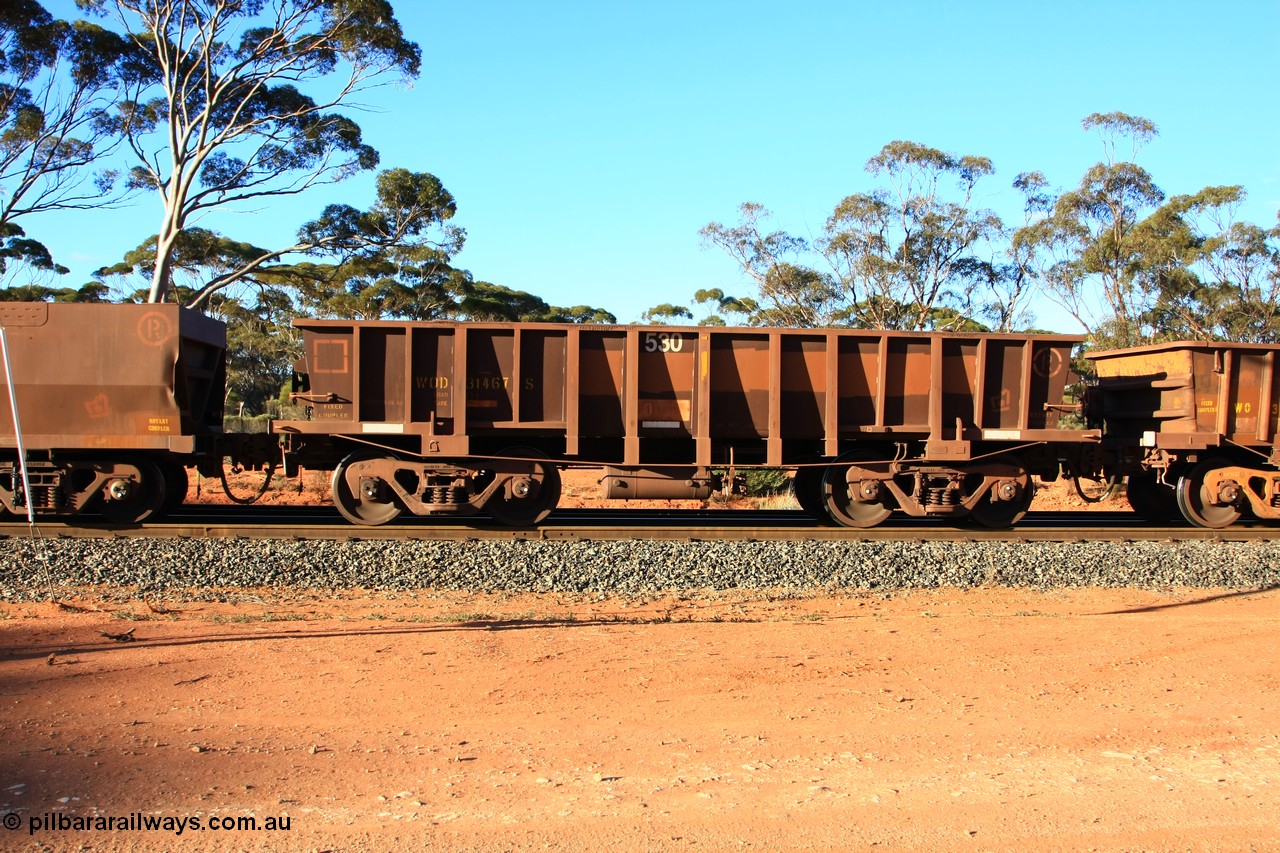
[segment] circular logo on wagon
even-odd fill
[[[137,326],[138,336],[143,343],[152,346],[160,346],[169,340],[173,334],[172,322],[164,313],[152,311],[144,314],[139,320]]]
[[[1055,348],[1044,348],[1035,353],[1032,366],[1035,373],[1042,378],[1050,378],[1058,372],[1064,361],[1061,351]]]

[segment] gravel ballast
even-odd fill
[[[636,594],[699,589],[780,589],[800,592],[994,586],[1030,588],[1088,587],[1260,589],[1280,585],[1280,542],[1092,542],[1070,543],[1008,542],[735,542],[605,541],[590,542],[470,541],[337,541],[190,539],[8,539],[0,547],[0,600],[15,601],[48,599],[51,586],[115,586],[143,595],[234,588],[412,590],[427,589],[487,592],[538,592]]]

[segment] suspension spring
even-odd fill
[[[454,505],[466,502],[466,493],[464,488],[454,485],[439,485],[428,488],[429,499],[428,503],[440,505]]]
[[[929,487],[925,489],[923,503],[927,506],[956,506],[959,502],[959,495],[957,490],[946,486],[940,487]]]

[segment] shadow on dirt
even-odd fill
[[[1275,591],[1280,588],[1280,584],[1273,584],[1255,589],[1228,592],[1185,601],[1145,606],[1136,608],[1108,611],[1097,615],[1121,615],[1156,612],[1166,610],[1199,605],[1220,601],[1259,595]]]

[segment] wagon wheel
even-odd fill
[[[127,459],[122,464],[137,469],[137,477],[113,477],[108,480],[100,496],[101,500],[99,511],[103,518],[112,524],[136,524],[160,515],[166,504],[166,483],[160,468],[154,463],[145,459]]]
[[[532,526],[544,520],[557,505],[561,494],[561,479],[558,469],[549,461],[533,463],[534,472],[530,475],[515,475],[485,503],[485,508],[499,524],[514,527]],[[535,449],[524,447],[504,449],[498,456],[526,459],[547,459],[546,455]]]
[[[1017,523],[1027,512],[1034,496],[1034,484],[1029,473],[1015,456],[1000,456],[991,461],[1016,469],[1016,474],[1000,478],[991,488],[991,492],[984,496],[970,511],[968,517],[978,526],[995,529],[1008,528]]]
[[[359,462],[388,459],[388,457],[375,451],[361,450],[351,454],[342,460],[334,471],[331,482],[331,494],[335,506],[343,517],[356,524],[371,526],[384,524],[398,517],[403,510],[385,481],[375,477],[361,477],[358,470],[353,475],[350,469]]]
[[[1230,465],[1226,460],[1218,458],[1201,462],[1178,480],[1176,495],[1177,505],[1183,516],[1193,525],[1204,528],[1217,529],[1228,527],[1241,517],[1241,510],[1236,501],[1224,502],[1219,495],[1212,494],[1206,485],[1205,478],[1212,470]]]
[[[792,490],[797,502],[805,513],[822,522],[830,522],[830,517],[826,511],[823,493],[823,476],[826,469],[819,467],[802,467],[797,469],[792,482]]]
[[[830,518],[841,526],[863,528],[874,527],[889,518],[895,506],[894,499],[882,481],[864,481],[857,498],[850,495],[850,485],[847,480],[847,473],[852,466],[881,461],[875,454],[865,451],[852,451],[839,457],[831,467],[824,469],[821,491],[823,507]]]
[[[187,469],[178,461],[169,461],[162,464],[162,474],[164,481],[166,494],[162,512],[166,514],[181,507],[185,502],[189,484]]]
[[[1126,481],[1126,498],[1135,513],[1147,520],[1156,523],[1165,523],[1179,516],[1180,510],[1175,488],[1162,484],[1154,471],[1142,474],[1129,476]]]

